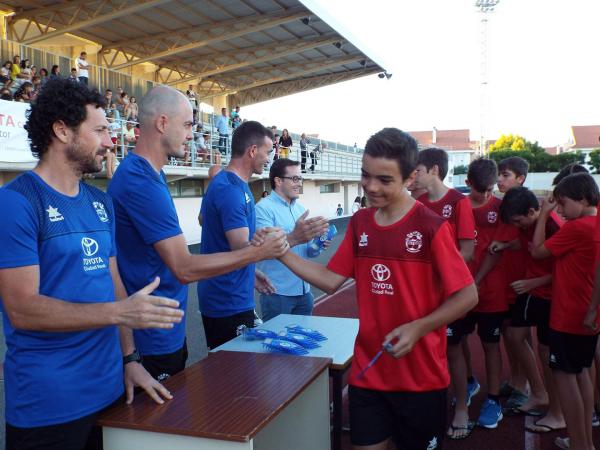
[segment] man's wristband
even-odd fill
[[[137,349],[134,349],[133,353],[130,354],[123,357],[123,366],[131,362],[137,362],[141,363],[143,359],[142,357],[139,353]]]

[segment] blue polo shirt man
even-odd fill
[[[287,159],[278,159],[273,164],[270,171],[270,177],[272,192],[256,205],[256,227],[280,227],[287,235],[291,246],[291,250],[303,258],[313,258],[319,255],[320,251],[312,248],[306,236],[299,242],[292,237],[298,221],[302,223],[307,209],[297,201],[302,183],[301,169],[298,162]],[[280,314],[310,315],[312,311],[314,298],[310,289],[310,285],[291,272],[288,268],[276,259],[260,261],[256,267],[268,276],[275,289],[275,294],[260,294],[260,300],[262,319],[266,321]],[[319,234],[319,228],[315,226],[315,234]]]

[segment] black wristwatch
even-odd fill
[[[137,362],[141,363],[143,358],[142,357],[139,353],[137,349],[134,349],[133,353],[130,354],[123,357],[123,366],[131,362]]]

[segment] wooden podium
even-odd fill
[[[104,450],[200,450],[236,450],[240,449],[267,450],[330,450],[329,406],[328,401],[328,368],[332,360],[325,358],[302,358],[284,355],[221,351],[212,354],[163,383],[175,397],[161,406],[144,394],[138,394],[132,405],[119,404],[102,414],[98,422],[103,428]]]

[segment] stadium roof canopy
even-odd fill
[[[99,65],[133,74],[135,66],[149,63],[156,66],[155,81],[180,87],[197,84],[197,92],[204,98],[226,94],[236,103],[244,105],[385,71],[374,55],[359,49],[357,41],[347,32],[313,0],[159,0],[0,0],[0,7],[15,13],[7,19],[10,39],[33,46],[42,44],[67,33],[94,42],[100,46]]]

